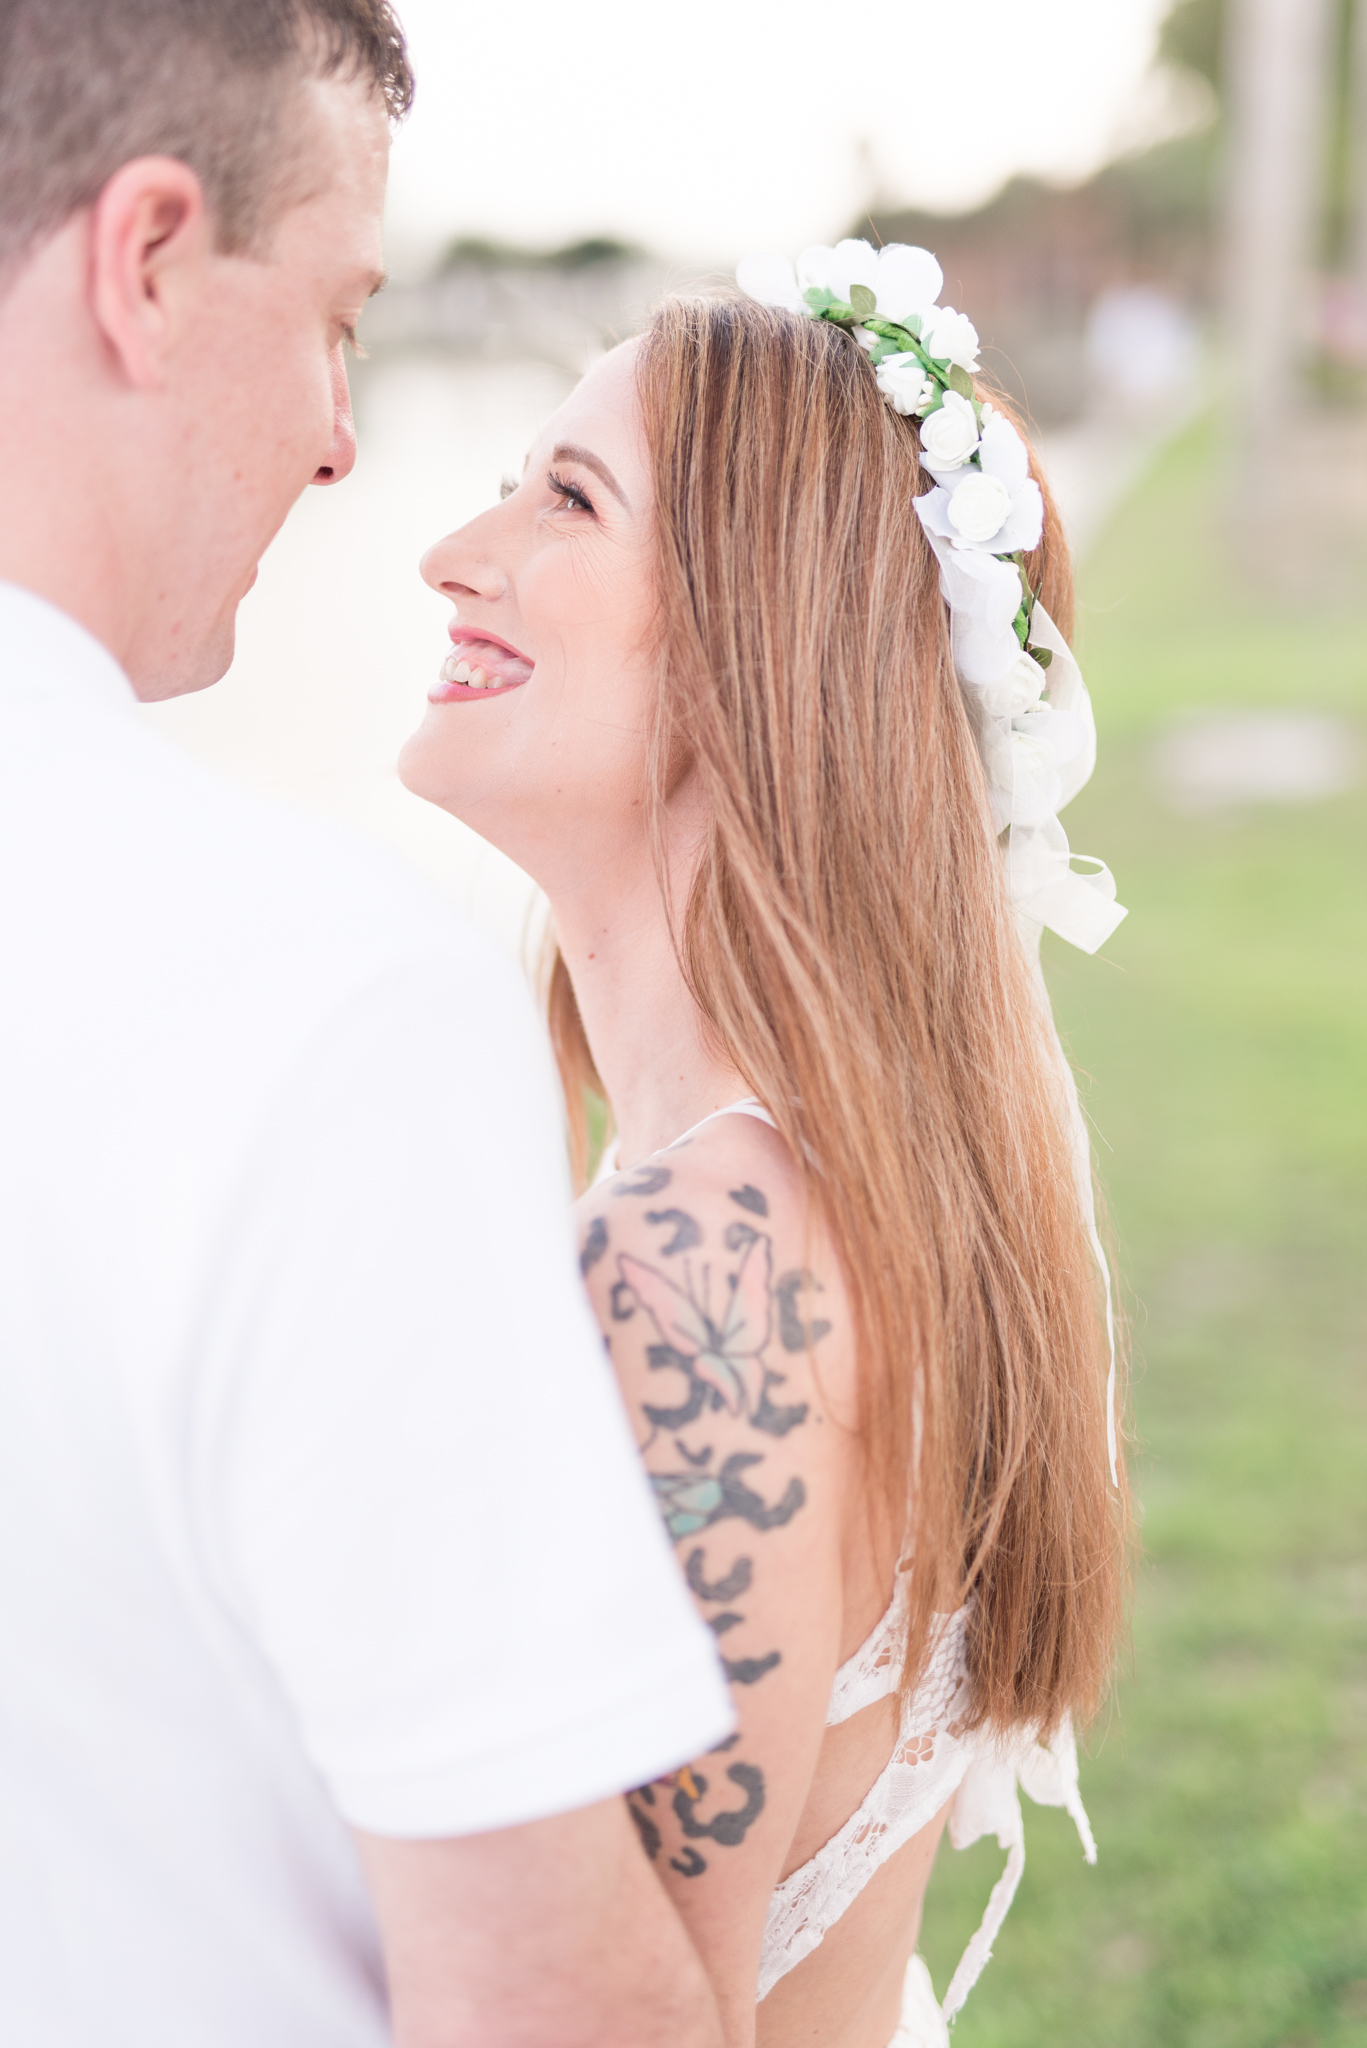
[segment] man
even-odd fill
[[[365,2048],[566,2048],[719,2042],[711,1995],[617,1796],[724,1738],[731,1721],[714,1654],[670,1562],[572,1264],[558,1111],[537,1024],[514,974],[402,875],[192,768],[140,724],[135,702],[212,684],[230,662],[235,609],[298,490],[345,479],[355,453],[341,346],[379,278],[387,131],[412,90],[401,35],[383,0],[0,0],[0,2039],[16,2048]]]

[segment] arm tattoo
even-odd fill
[[[586,1277],[589,1272],[604,1256],[608,1248],[608,1228],[604,1218],[598,1217],[591,1222],[580,1256],[581,1275]]]
[[[797,1311],[796,1298],[802,1291],[822,1291],[812,1275],[806,1271],[794,1270],[784,1275],[775,1283],[774,1292],[778,1306],[780,1339],[786,1351],[795,1352],[808,1350],[830,1331],[829,1321],[815,1319],[808,1325],[804,1325]]]
[[[677,1402],[641,1403],[650,1432],[645,1451],[664,1433],[672,1442],[673,1456],[649,1474],[661,1512],[674,1542],[701,1535],[728,1519],[761,1534],[788,1524],[807,1502],[803,1478],[791,1475],[781,1490],[764,1483],[762,1451],[723,1446],[679,1434],[707,1418],[725,1417],[764,1440],[785,1437],[808,1421],[809,1403],[783,1404],[773,1396],[786,1379],[767,1362],[774,1338],[786,1353],[807,1352],[829,1333],[830,1322],[804,1313],[806,1298],[820,1292],[819,1282],[802,1268],[774,1277],[772,1240],[754,1221],[735,1218],[719,1232],[726,1258],[697,1257],[705,1239],[699,1220],[678,1207],[647,1210],[645,1223],[668,1233],[656,1256],[674,1263],[670,1272],[626,1253],[616,1255],[618,1277],[610,1291],[610,1314],[620,1324],[642,1313],[651,1331],[644,1353],[650,1371],[679,1374]],[[765,1777],[758,1763],[728,1762],[723,1780],[689,1765],[627,1796],[646,1855],[691,1880],[709,1865],[698,1843],[733,1849],[745,1840],[766,1807]],[[708,1621],[717,1640],[746,1624],[736,1605],[752,1588],[756,1566],[750,1555],[739,1555],[715,1578],[707,1577],[707,1551],[696,1543],[686,1556],[685,1577],[696,1599],[719,1610]],[[780,1649],[722,1661],[730,1684],[755,1686],[783,1662]],[[660,1194],[672,1176],[666,1168],[646,1167],[612,1189],[618,1197]],[[768,1219],[769,1203],[761,1190],[747,1183],[729,1194],[748,1219]],[[594,1264],[608,1253],[607,1224],[596,1218],[584,1243],[584,1261]],[[726,1753],[743,1739],[733,1734],[714,1753]],[[665,1834],[679,1829],[672,1854]]]
[[[752,1561],[747,1557],[740,1557],[724,1577],[710,1584],[703,1578],[704,1551],[699,1547],[691,1551],[686,1563],[685,1574],[688,1585],[697,1598],[710,1602],[726,1602],[741,1597],[750,1587],[753,1572]]]
[[[650,1474],[658,1504],[674,1541],[706,1529],[723,1519],[739,1518],[760,1532],[786,1525],[805,1503],[805,1488],[801,1479],[793,1476],[779,1501],[770,1505],[741,1478],[742,1470],[763,1461],[755,1453],[732,1453],[715,1473],[710,1470]]]
[[[708,1390],[702,1381],[693,1373],[691,1361],[668,1344],[647,1346],[647,1362],[652,1372],[673,1367],[684,1374],[688,1389],[684,1402],[676,1406],[661,1406],[649,1403],[642,1403],[644,1413],[654,1430],[677,1431],[697,1419],[707,1405]],[[693,1465],[701,1462],[700,1455],[683,1450],[682,1454]]]
[[[725,1778],[744,1795],[740,1807],[722,1807],[701,1818],[698,1813],[709,1793],[709,1779],[693,1766],[686,1766],[655,1782],[673,1792],[671,1808],[686,1840],[679,1857],[670,1857],[670,1868],[692,1879],[707,1870],[707,1860],[690,1844],[708,1839],[725,1848],[739,1846],[766,1806],[766,1790],[763,1772],[757,1765],[741,1762],[728,1766]],[[648,1857],[656,1861],[663,1846],[662,1817],[653,1784],[628,1793],[628,1806]]]
[[[669,1185],[673,1175],[669,1169],[657,1166],[642,1166],[613,1186],[611,1191],[616,1198],[637,1196],[642,1197],[652,1196],[661,1192]]]
[[[662,1836],[659,1826],[651,1816],[641,1810],[640,1801],[647,1800],[654,1805],[654,1790],[647,1785],[627,1795],[628,1810],[638,1830],[646,1854],[652,1862],[657,1859],[662,1845]]]
[[[745,1658],[738,1660],[722,1659],[723,1670],[728,1682],[747,1686],[756,1683],[781,1663],[781,1652],[773,1651],[761,1658]]]
[[[674,1235],[662,1248],[662,1256],[670,1257],[694,1248],[702,1242],[702,1231],[697,1222],[680,1209],[672,1208],[666,1210],[646,1212],[646,1222],[656,1226],[673,1225]]]
[[[808,1403],[777,1406],[770,1400],[769,1387],[783,1384],[784,1375],[766,1372],[765,1383],[759,1408],[753,1418],[754,1428],[776,1437],[782,1437],[805,1421],[809,1412]],[[818,1326],[822,1335],[829,1326],[825,1324]]]
[[[757,1766],[737,1762],[727,1768],[726,1777],[744,1793],[744,1804],[740,1809],[718,1812],[706,1821],[698,1821],[697,1809],[708,1791],[708,1780],[695,1770],[679,1774],[673,1801],[673,1808],[686,1836],[692,1839],[711,1839],[726,1847],[738,1846],[762,1811],[765,1803],[764,1776]],[[682,1782],[686,1775],[692,1786]]]
[[[689,1261],[683,1264],[684,1286],[624,1252],[617,1260],[621,1278],[654,1324],[660,1341],[691,1362],[693,1372],[720,1397],[719,1404],[733,1415],[755,1415],[763,1392],[764,1370],[760,1357],[769,1341],[773,1314],[771,1241],[758,1235],[741,1251],[736,1272],[724,1275],[714,1294],[711,1264],[703,1264],[696,1279]]]

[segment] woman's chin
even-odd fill
[[[490,784],[499,792],[507,791],[507,776],[492,769],[470,758],[470,750],[455,751],[449,729],[442,731],[440,715],[430,714],[402,746],[397,762],[398,780],[411,794],[443,810],[502,851],[504,834],[503,804],[495,796],[491,801]]]
[[[397,774],[402,785],[413,794],[431,802],[442,804],[443,799],[438,787],[437,768],[425,722],[404,743],[397,759]]]
[[[405,742],[398,756],[397,771],[400,782],[409,792],[461,819],[466,820],[467,804],[473,800],[469,761],[453,762],[449,734],[434,733],[431,713]]]

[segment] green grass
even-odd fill
[[[1028,1870],[992,1962],[955,2029],[957,2048],[1338,2048],[1367,2043],[1367,799],[1363,788],[1318,803],[1183,816],[1166,807],[1150,767],[1154,735],[1187,708],[1285,706],[1334,711],[1367,726],[1367,611],[1296,609],[1242,583],[1228,551],[1214,430],[1201,425],[1168,451],[1086,565],[1079,645],[1101,726],[1102,765],[1065,820],[1074,846],[1106,857],[1132,914],[1097,961],[1049,945],[1050,982],[1095,1123],[1134,1327],[1136,1471],[1145,1520],[1131,1645],[1112,1711],[1092,1733],[1082,1782],[1101,1852],[1088,1871],[1066,1818],[1026,1803]],[[1003,1860],[993,1843],[941,1854],[922,1944],[941,1990]]]

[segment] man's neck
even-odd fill
[[[99,561],[101,534],[81,532],[83,522],[75,516],[60,534],[48,531],[39,518],[27,532],[15,518],[0,513],[0,580],[34,593],[74,620],[104,646],[126,671],[128,641],[126,607],[116,599],[117,578],[104,572]],[[17,476],[7,461],[5,467],[5,496],[12,491],[22,504],[27,494],[22,474]],[[88,566],[86,575],[76,575],[65,558],[73,553]],[[6,418],[0,403],[0,423]],[[6,428],[0,424],[0,439]]]
[[[0,445],[4,451],[4,489],[0,489],[0,578],[45,598],[106,646],[127,673],[142,619],[155,597],[158,566],[141,540],[139,457],[147,462],[146,423],[112,400],[120,396],[86,306],[88,239],[85,216],[78,213],[27,260],[0,299]]]
[[[128,557],[128,508],[121,508],[118,481],[101,462],[102,439],[83,408],[98,380],[95,365],[85,359],[95,342],[71,310],[78,302],[84,239],[79,215],[34,255],[0,299],[0,445],[3,449],[3,487],[0,491],[0,578],[32,591],[80,623],[126,667],[142,595]]]

